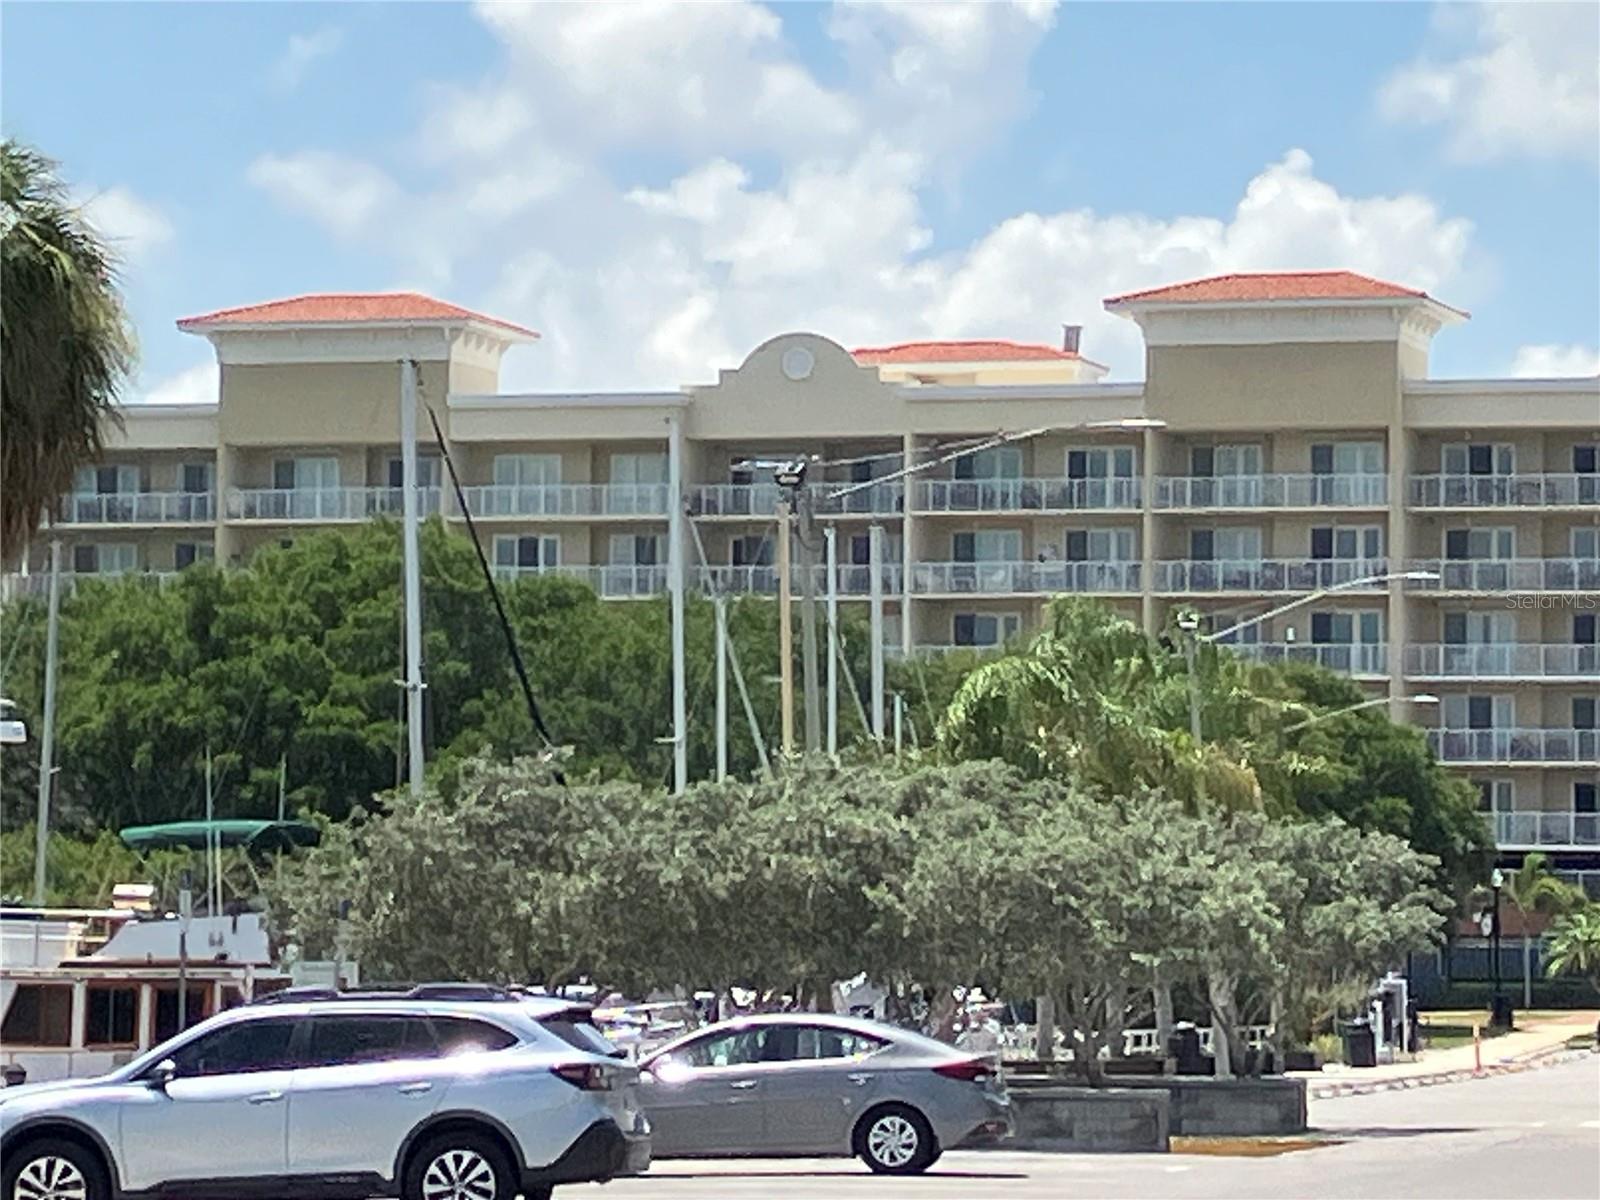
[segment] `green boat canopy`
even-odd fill
[[[137,851],[177,848],[205,850],[213,837],[224,847],[244,847],[254,852],[283,851],[297,846],[306,847],[318,845],[322,834],[314,825],[299,821],[229,819],[225,820],[178,822],[130,827],[120,830],[119,838],[129,847]]]

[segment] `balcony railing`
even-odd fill
[[[70,594],[79,585],[100,582],[115,584],[132,582],[144,586],[162,586],[181,576],[182,571],[152,571],[137,568],[125,571],[87,572],[79,573],[63,571],[60,577],[62,595]],[[26,597],[44,597],[48,595],[50,580],[48,572],[31,574],[9,573],[0,578],[0,602],[11,602]]]
[[[1406,647],[1406,673],[1413,676],[1458,678],[1531,677],[1563,677],[1600,678],[1600,645],[1590,644],[1413,644]]]
[[[1437,580],[1412,581],[1409,585],[1414,590],[1470,591],[1504,593],[1509,592],[1537,592],[1600,591],[1600,558],[1531,558],[1495,560],[1412,560],[1409,569],[1431,572],[1440,576]]]
[[[1600,814],[1571,812],[1505,811],[1488,814],[1496,845],[1501,848],[1523,848],[1557,846],[1600,846]]]
[[[1529,508],[1563,506],[1600,506],[1600,474],[1573,474],[1548,473],[1499,476],[1467,475],[1413,475],[1410,480],[1411,502],[1415,508]]]
[[[992,595],[1080,593],[1129,593],[1139,591],[1140,564],[1135,562],[1102,561],[1096,562],[1045,561],[1041,562],[922,562],[914,566],[914,591],[918,594],[988,594]]]
[[[768,565],[758,566],[714,566],[699,569],[695,576],[695,585],[705,592],[738,595],[746,594],[776,596],[779,592],[777,567]],[[870,595],[871,570],[868,566],[847,564],[837,567],[837,594],[845,596],[858,597]],[[903,573],[899,564],[884,564],[881,569],[885,598],[896,598],[902,593]],[[814,588],[819,599],[828,592],[827,571],[825,566],[815,566],[813,570]],[[801,581],[797,567],[791,581],[792,595],[801,596]]]
[[[148,492],[132,494],[72,494],[64,497],[57,509],[56,523],[61,525],[165,523],[205,523],[215,519],[215,500],[213,493]]]
[[[919,643],[914,645],[908,654],[897,644],[885,646],[885,656],[892,659],[933,659],[956,653],[967,653],[985,658],[999,656],[1006,651],[1007,645],[1003,643],[976,645],[948,643]]]
[[[665,517],[668,512],[668,489],[665,483],[611,484],[581,483],[577,484],[511,485],[477,485],[464,488],[467,504],[474,517],[532,516],[536,517],[633,516]]]
[[[403,489],[383,487],[331,487],[327,488],[259,489],[236,489],[228,493],[228,516],[240,520],[285,521],[355,521],[386,514],[400,515],[403,505]],[[436,488],[418,488],[419,510],[424,517],[440,512],[441,490]]]
[[[775,484],[707,484],[690,487],[687,492],[690,513],[697,516],[772,516],[783,490]],[[817,515],[899,515],[904,508],[904,484],[898,481],[889,481],[870,486],[837,498],[832,494],[851,485],[847,482],[809,484],[806,492]]]
[[[1246,659],[1266,663],[1311,663],[1336,672],[1357,675],[1387,676],[1387,644],[1375,644],[1225,643],[1224,648]]]
[[[1278,508],[1319,508],[1326,507],[1375,508],[1387,505],[1388,483],[1386,474],[1286,474],[1208,477],[1167,476],[1156,479],[1155,509]]]
[[[917,483],[916,509],[927,512],[995,512],[1014,511],[1037,512],[1138,509],[1141,504],[1141,481],[1133,478],[926,480]]]
[[[667,586],[667,568],[663,565],[610,565],[561,564],[549,566],[529,567],[496,566],[495,573],[502,579],[513,580],[535,577],[555,577],[572,579],[586,584],[602,597],[619,598],[655,595],[664,592]]]
[[[1600,731],[1588,729],[1475,729],[1469,730],[1429,729],[1428,742],[1441,762],[1498,764],[1519,763],[1600,763]]]
[[[1388,573],[1387,560],[1343,559],[1307,559],[1303,560],[1169,560],[1156,563],[1155,591],[1168,593],[1252,592],[1263,593],[1288,592],[1310,592]]]

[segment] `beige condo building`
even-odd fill
[[[235,564],[296,531],[399,513],[398,361],[412,358],[497,570],[575,573],[619,601],[665,590],[670,479],[676,466],[698,538],[681,547],[694,587],[773,595],[776,486],[764,462],[812,456],[808,491],[817,520],[836,531],[838,594],[857,602],[869,592],[869,529],[883,527],[889,643],[903,655],[998,644],[1037,625],[1044,603],[1059,592],[1095,595],[1153,629],[1165,628],[1175,607],[1198,609],[1213,630],[1313,594],[1327,594],[1240,633],[1238,650],[1265,659],[1306,658],[1353,676],[1401,717],[1426,726],[1438,756],[1477,782],[1498,843],[1509,862],[1538,847],[1600,891],[1600,380],[1430,379],[1431,338],[1467,316],[1421,292],[1343,271],[1222,276],[1111,298],[1107,309],[1139,324],[1146,345],[1144,382],[1106,382],[1069,325],[1059,346],[959,340],[851,350],[810,332],[775,336],[712,381],[657,392],[501,394],[500,359],[536,333],[416,294],[312,296],[216,312],[178,322],[214,346],[222,375],[215,404],[128,407],[103,463],[84,472],[8,587],[37,589],[47,540],[59,537],[73,573],[175,572],[202,558]],[[461,519],[425,414],[422,511]],[[937,465],[903,478],[872,480],[933,459]]]

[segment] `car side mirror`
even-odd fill
[[[177,1076],[177,1065],[173,1059],[169,1058],[163,1060],[154,1066],[146,1077],[150,1087],[154,1090],[165,1091],[168,1086]]]

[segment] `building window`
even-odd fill
[[[498,569],[515,573],[536,572],[557,566],[559,562],[559,537],[551,535],[499,535],[494,538],[494,561]]]
[[[1381,526],[1361,526],[1357,527],[1314,527],[1311,531],[1310,546],[1312,559],[1373,560],[1381,558],[1383,553],[1383,531]]]
[[[198,562],[210,562],[214,560],[214,545],[208,542],[181,542],[176,544],[174,550],[174,565],[176,570],[183,570]]]
[[[442,486],[442,464],[439,456],[418,454],[417,469],[418,487],[435,488]],[[387,463],[388,487],[392,489],[403,488],[403,460],[399,457],[390,457]]]
[[[102,465],[81,468],[76,475],[74,491],[82,495],[135,495],[141,490],[141,470],[134,465]]]
[[[1137,453],[1134,447],[1119,446],[1094,448],[1070,449],[1066,452],[1066,477],[1070,479],[1099,479],[1104,478],[1133,479],[1137,473]]]
[[[1442,470],[1444,474],[1458,476],[1508,476],[1515,473],[1515,448],[1512,444],[1454,443],[1443,446],[1441,454]]]
[[[1318,475],[1362,475],[1383,474],[1383,443],[1372,441],[1355,442],[1318,443],[1311,446],[1311,473]]]
[[[773,565],[775,550],[774,540],[768,535],[743,535],[730,540],[730,564],[736,567],[763,567]]]
[[[139,986],[93,986],[88,989],[85,1032],[86,1047],[132,1046],[138,1043],[137,1025],[139,1006]]]
[[[1593,559],[1600,558],[1600,527],[1576,527],[1570,530],[1569,540],[1571,556],[1576,559]]]
[[[1022,557],[1022,534],[1020,530],[986,530],[955,533],[952,538],[952,559],[957,562],[1019,562]]]
[[[849,541],[848,552],[848,560],[851,565],[862,566],[870,566],[870,534],[852,534]],[[898,564],[901,560],[904,542],[899,534],[887,534],[882,539],[882,557],[884,565]]]
[[[1063,539],[1063,558],[1069,562],[1131,562],[1137,558],[1134,547],[1136,538],[1133,529],[1106,529],[1066,530]]]
[[[274,486],[275,490],[322,491],[337,489],[340,485],[339,460],[335,457],[319,457],[280,459],[274,462]]]
[[[1450,730],[1487,730],[1512,728],[1514,724],[1514,697],[1504,694],[1497,695],[1475,694],[1454,694],[1443,697],[1443,727]]]
[[[81,574],[119,574],[137,570],[137,547],[131,543],[97,544],[77,544],[73,549],[73,572]]]
[[[1573,784],[1573,809],[1575,813],[1592,814],[1600,812],[1600,783],[1581,781]]]
[[[1256,444],[1224,444],[1213,446],[1193,446],[1190,454],[1191,476],[1207,478],[1258,476],[1262,473],[1263,454],[1261,446]]]
[[[978,480],[1017,479],[1021,477],[1021,450],[1017,447],[1002,446],[983,450],[963,455],[954,461],[954,477],[959,480]]]
[[[610,457],[610,482],[617,484],[658,484],[666,482],[668,474],[668,456],[661,452],[641,453],[613,453]]]
[[[530,487],[559,484],[562,477],[560,456],[553,454],[511,454],[496,456],[493,463],[493,483],[498,486]]]
[[[953,643],[958,646],[988,647],[1000,645],[1020,634],[1021,616],[1015,613],[956,613],[952,622]]]
[[[666,559],[666,540],[663,534],[614,534],[610,536],[609,559],[612,566],[653,566],[665,564]]]
[[[1571,701],[1572,727],[1576,730],[1594,730],[1600,726],[1597,722],[1597,698],[1592,696],[1574,696]]]
[[[1474,779],[1473,784],[1478,788],[1480,812],[1509,812],[1515,809],[1515,785],[1512,779]]]
[[[180,492],[191,495],[209,494],[213,490],[214,464],[205,462],[182,464],[179,471]]]
[[[31,1047],[66,1047],[71,1045],[72,1006],[72,987],[68,985],[41,984],[18,982],[0,1026],[0,1041],[10,1048]]]
[[[1444,534],[1444,558],[1455,561],[1478,560],[1509,560],[1515,558],[1515,529],[1510,527],[1491,528],[1449,529]]]
[[[1573,615],[1572,638],[1574,644],[1583,645],[1594,645],[1600,642],[1600,621],[1595,613],[1579,613]]]

